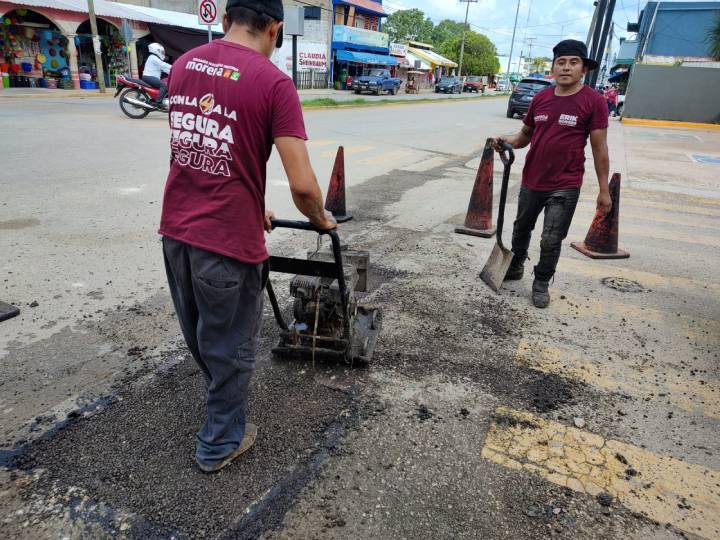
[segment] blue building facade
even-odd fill
[[[635,60],[638,61],[662,63],[664,58],[670,62],[674,59],[710,59],[710,46],[707,40],[707,34],[720,13],[720,2],[713,2],[648,2],[640,15],[638,24],[628,24],[628,31],[636,31],[638,44]]]
[[[397,65],[397,58],[389,54],[390,47],[389,36],[381,31],[383,19],[388,16],[382,5],[382,1],[366,0],[333,0],[333,18],[331,76],[334,83],[345,89],[347,77],[354,77],[362,74],[363,70],[368,67],[393,67]]]

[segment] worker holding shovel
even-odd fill
[[[522,131],[513,136],[495,138],[495,150],[501,152],[504,141],[516,149],[530,146],[523,171],[516,218],[512,238],[512,261],[505,276],[505,280],[518,280],[522,278],[532,231],[541,211],[545,212],[543,229],[540,242],[541,252],[539,262],[534,268],[535,277],[532,288],[532,301],[537,308],[545,308],[550,304],[549,283],[555,272],[563,241],[567,235],[578,200],[584,174],[585,148],[589,136],[599,188],[597,210],[604,214],[610,212],[612,204],[608,186],[609,160],[607,144],[607,106],[603,97],[582,83],[585,73],[598,68],[598,63],[588,58],[586,44],[575,40],[563,40],[553,48],[552,74],[556,84],[536,94],[523,121]]]

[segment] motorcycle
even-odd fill
[[[125,76],[118,76],[115,97],[120,96],[119,103],[120,107],[124,114],[133,119],[141,119],[146,117],[150,112],[155,111],[168,113],[168,97],[164,98],[162,105],[155,102],[160,89],[152,86],[139,79],[136,79]]]

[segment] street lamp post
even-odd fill
[[[471,2],[477,2],[480,0],[459,0],[467,4],[466,9],[465,19],[463,29],[460,54],[459,61],[458,76],[462,78],[462,69],[464,53],[466,35],[467,25],[469,10],[469,6]]]
[[[518,0],[514,24],[513,34],[512,37],[510,53],[508,61],[507,70],[507,75],[506,79],[508,83],[508,88],[510,85],[510,75],[511,63],[513,51],[517,25],[520,3],[521,0]]]

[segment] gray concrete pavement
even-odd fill
[[[633,254],[625,261],[591,261],[566,247],[546,312],[529,306],[530,276],[492,295],[476,277],[493,243],[451,232],[464,216],[481,146],[486,137],[519,129],[520,122],[504,118],[504,99],[307,112],[310,155],[325,189],[338,144],[345,146],[349,204],[357,218],[340,229],[349,243],[372,252],[372,291],[367,299],[383,305],[385,321],[375,363],[368,371],[280,362],[270,359],[277,332],[268,312],[251,409],[261,431],[257,447],[243,460],[215,478],[201,475],[192,466],[192,437],[202,415],[200,379],[181,342],[166,292],[156,230],[167,162],[167,125],[160,114],[138,122],[123,118],[114,100],[0,100],[0,139],[4,152],[0,230],[0,300],[16,302],[24,313],[0,325],[0,360],[5,370],[0,384],[1,458],[8,469],[0,473],[0,520],[9,537],[166,536],[257,538],[445,538],[637,538],[718,537],[720,508],[718,451],[720,318],[718,263],[720,198],[716,166],[694,163],[687,155],[716,153],[720,131],[628,127],[613,121],[609,130],[612,170],[622,172],[620,246]],[[268,169],[268,204],[279,216],[296,217],[280,163],[274,155]],[[568,241],[582,239],[592,218],[596,189],[590,160],[585,188]],[[277,231],[268,238],[272,250],[298,254],[314,245],[314,238]],[[523,151],[513,169],[508,217],[513,214]],[[607,277],[628,279],[628,293],[601,284]],[[70,425],[59,432],[50,431],[70,413]],[[275,285],[286,302],[285,280]],[[537,259],[536,238],[530,256]]]

